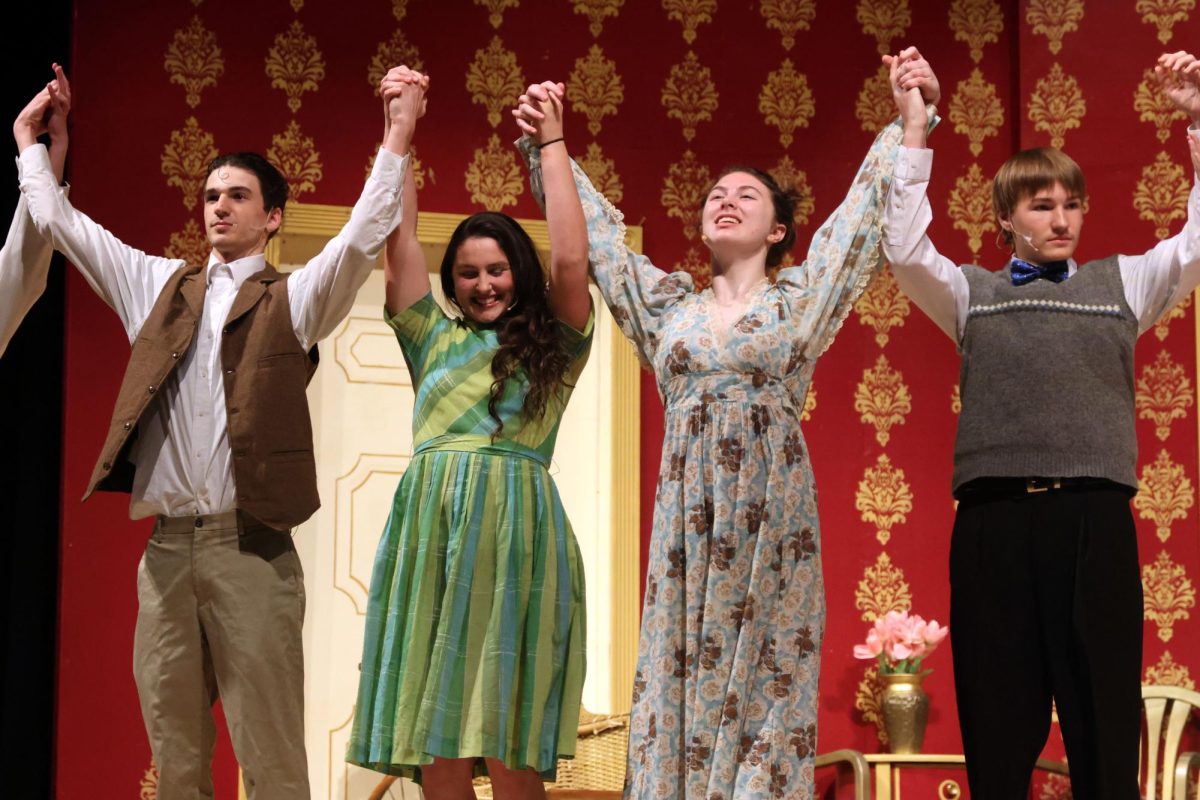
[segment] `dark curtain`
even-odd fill
[[[0,362],[0,442],[4,443],[5,456],[0,461],[0,749],[5,798],[52,798],[54,782],[55,671],[59,548],[60,475],[63,377],[64,261],[56,254],[47,290],[29,314]],[[3,65],[5,132],[24,104],[53,76],[49,65],[56,60],[70,70],[71,4],[65,0],[42,0],[37,3],[12,5],[4,15],[5,41],[0,53]],[[13,139],[6,134],[5,187],[0,193],[0,216],[6,231],[18,199]]]

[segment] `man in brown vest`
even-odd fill
[[[303,577],[289,531],[319,507],[306,386],[316,366],[315,344],[343,320],[401,215],[400,201],[409,143],[424,106],[425,77],[397,67],[384,80],[400,81],[384,92],[385,140],[348,223],[305,268],[283,276],[264,260],[265,245],[281,224],[287,193],[285,177],[256,153],[220,156],[210,166],[204,193],[204,226],[213,251],[205,265],[152,256],[128,246],[70,205],[53,176],[45,148],[36,143],[39,122],[26,110],[15,122],[21,188],[37,230],[69,258],[120,318],[133,348],[105,443],[84,499],[95,489],[131,492],[131,516],[158,518],[138,571],[139,611],[135,635],[134,668],[146,729],[159,771],[158,799],[213,797],[210,764],[215,735],[210,708],[219,691],[249,798],[309,798],[303,727]]]

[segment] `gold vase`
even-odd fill
[[[929,700],[921,685],[922,678],[921,674],[896,673],[879,676],[884,681],[881,702],[884,726],[888,735],[889,751],[895,754],[911,754],[920,753],[923,743],[928,715]]]

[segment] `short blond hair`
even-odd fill
[[[1086,203],[1086,187],[1082,170],[1074,160],[1057,148],[1042,147],[1024,150],[1017,153],[1003,163],[994,177],[992,191],[993,208],[997,217],[1010,216],[1018,203],[1057,183],[1062,185],[1070,195]],[[1013,243],[1012,232],[1001,226],[1001,234],[1006,244],[1011,247]]]

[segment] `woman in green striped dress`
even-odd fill
[[[348,762],[421,781],[427,798],[474,798],[469,781],[483,759],[498,799],[544,797],[543,779],[553,779],[557,758],[574,754],[585,658],[584,574],[576,541],[547,468],[567,399],[588,357],[593,314],[587,287],[587,236],[562,131],[562,104],[556,100],[543,106],[545,118],[535,139],[542,150],[550,241],[549,276],[542,272],[532,241],[514,220],[500,213],[479,213],[467,219],[454,231],[439,273],[446,298],[460,314],[448,317],[434,301],[425,262],[416,239],[416,192],[410,169],[404,187],[402,222],[388,242],[385,273],[387,318],[398,339],[416,391],[413,425],[414,455],[400,482],[375,561],[370,590],[357,708],[347,755]],[[424,80],[413,72],[405,80]]]

